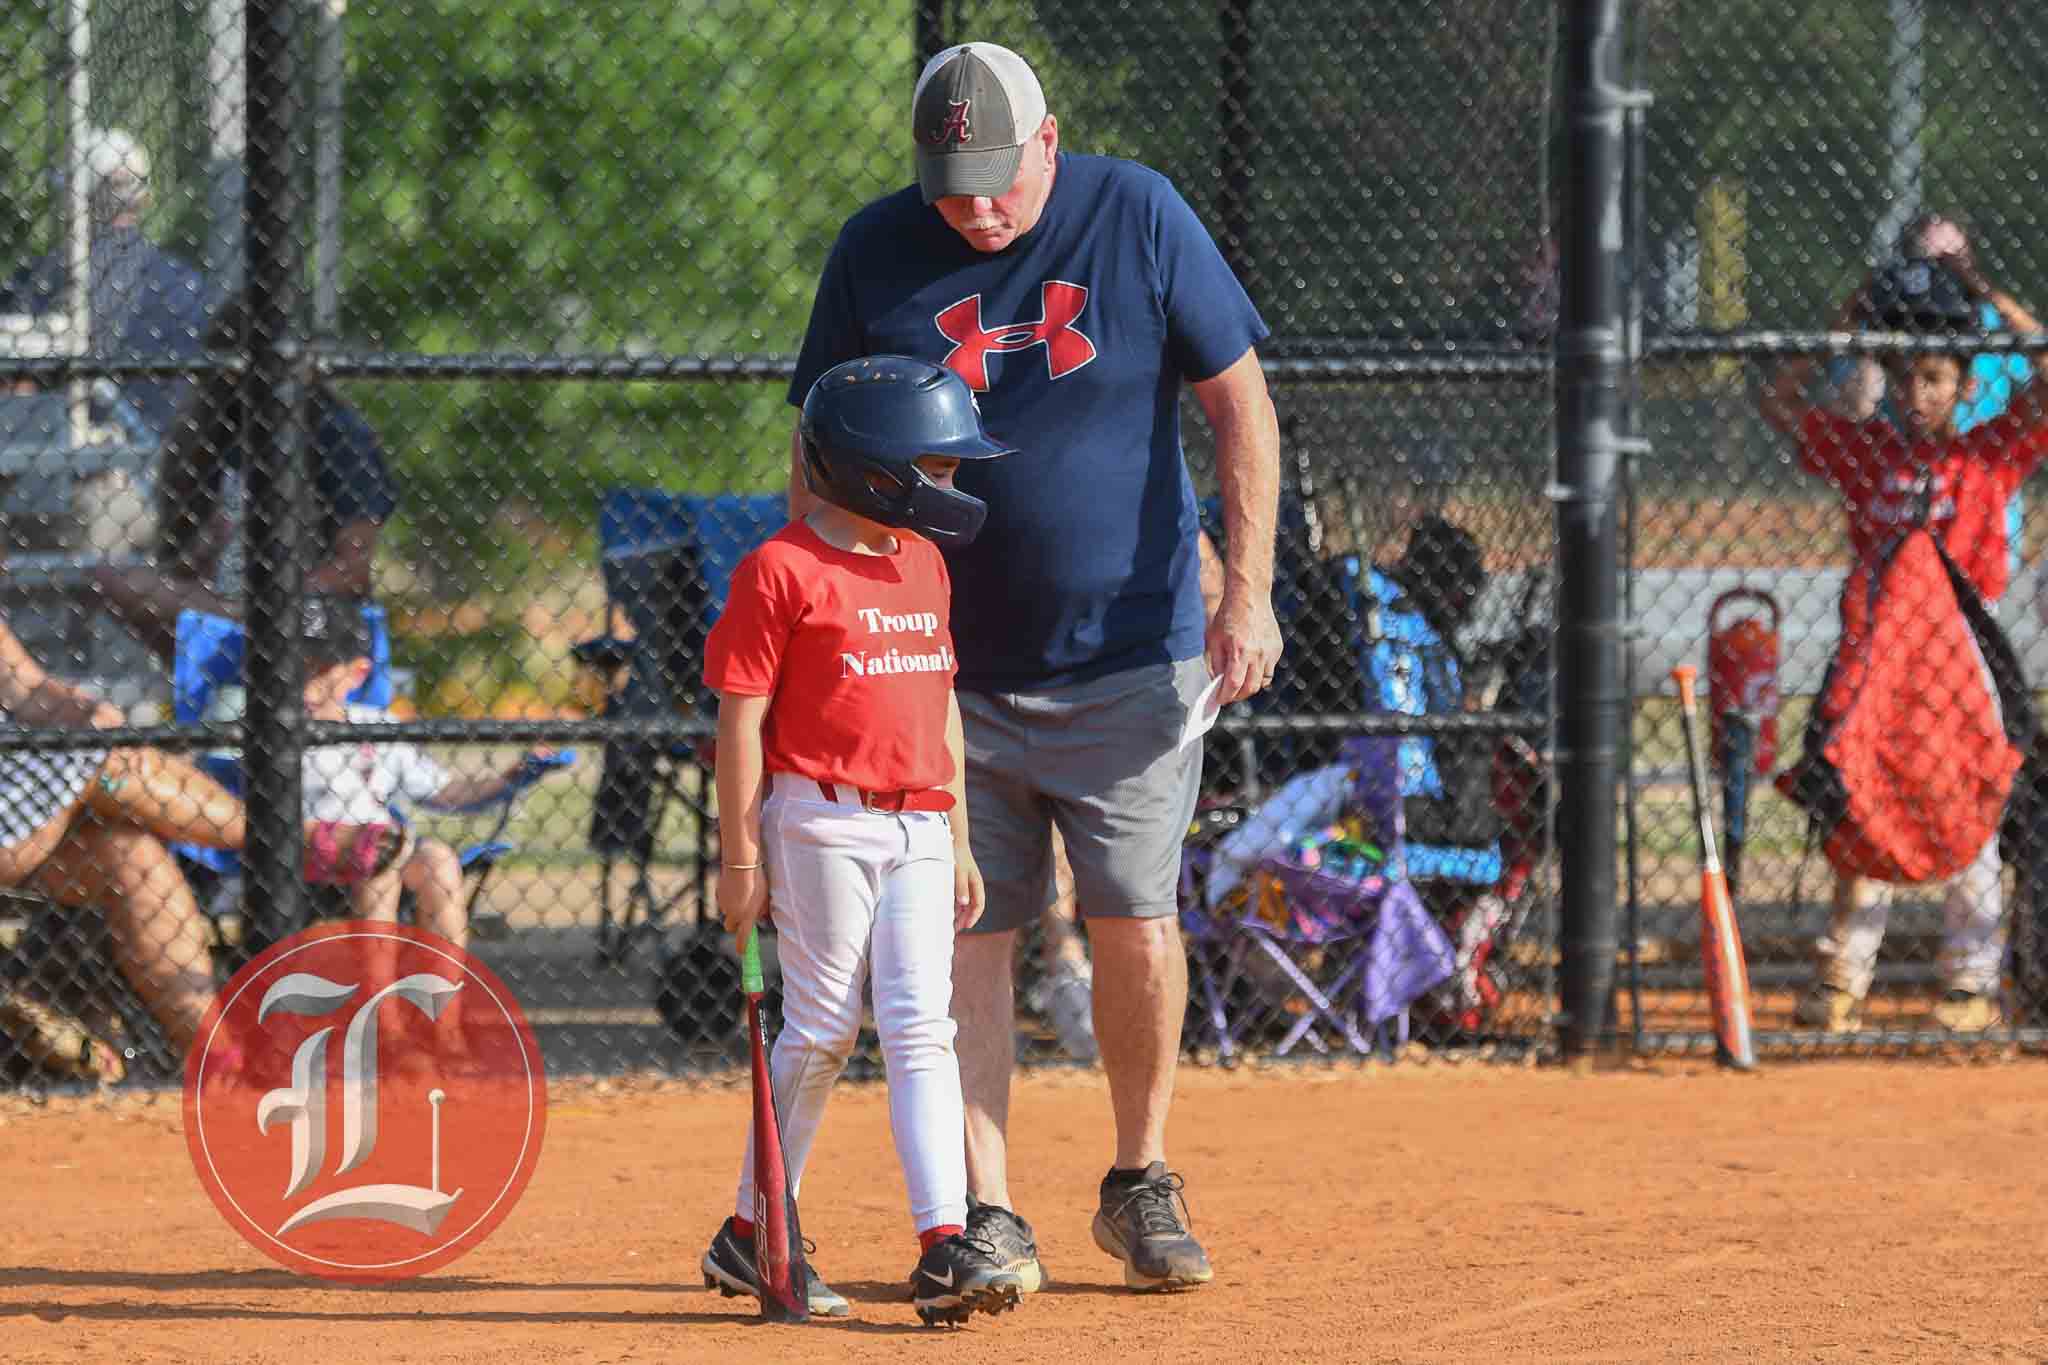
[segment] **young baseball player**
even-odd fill
[[[968,1238],[963,1106],[950,1008],[954,934],[980,917],[985,892],[969,848],[947,572],[936,543],[965,544],[980,528],[987,506],[950,486],[958,464],[1012,453],[984,433],[971,391],[951,370],[895,355],[847,361],[822,374],[805,398],[800,424],[806,481],[822,503],[743,560],[706,647],[704,681],[720,695],[716,771],[722,862],[717,894],[725,927],[742,938],[768,917],[777,929],[785,1018],[770,1065],[792,1188],[798,1187],[832,1087],[857,1042],[868,975],[890,1089],[891,1122],[921,1251],[910,1278],[913,1301],[927,1323],[1013,1307],[1022,1285],[983,1242]],[[734,1216],[722,1225],[701,1261],[707,1287],[754,1295],[752,1140],[746,1144]],[[845,1315],[849,1306],[813,1273],[806,1287],[811,1313]]]
[[[1897,417],[1894,421],[1866,403],[1846,415],[1810,405],[1800,395],[1815,366],[1809,358],[1785,363],[1762,393],[1761,413],[1774,427],[1798,440],[1801,467],[1835,485],[1843,500],[1852,543],[1861,560],[1880,556],[1902,528],[1923,519],[1985,604],[2003,595],[2009,575],[2005,508],[2048,451],[2048,417],[2040,383],[2027,383],[2013,393],[2009,410],[1962,433],[1957,418],[1978,393],[1969,356],[1912,353],[1883,361]],[[2008,330],[2025,335],[2041,329],[2031,312],[1985,279],[1959,237],[1936,259],[1898,261],[1881,270],[1841,307],[1832,325],[1842,331],[1861,323],[1897,330],[1960,334],[1981,330],[1979,308],[1988,303]],[[1942,961],[1945,991],[1932,1016],[1943,1027],[1959,1033],[1979,1033],[1998,1023],[1996,999],[2002,950],[2001,857],[1995,833],[1945,889]],[[1889,915],[1891,887],[1858,877],[1838,876],[1829,930],[1816,945],[1820,971],[1795,1013],[1799,1023],[1833,1032],[1857,1029]]]

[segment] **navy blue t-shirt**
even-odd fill
[[[869,204],[846,223],[824,269],[789,396],[798,407],[814,381],[831,366],[863,355],[896,352],[948,365],[975,387],[987,429],[1020,453],[960,468],[957,485],[989,503],[988,521],[973,545],[946,551],[954,588],[952,620],[962,688],[1025,691],[1196,656],[1203,648],[1204,622],[1198,582],[1196,503],[1181,446],[1178,401],[1182,384],[1219,375],[1267,335],[1267,329],[1202,224],[1164,176],[1129,161],[1061,153],[1049,200],[1034,229],[997,254],[975,251],[910,187]]]
[[[95,348],[102,354],[128,353],[181,358],[200,354],[209,320],[205,280],[193,266],[149,241],[137,228],[106,228],[94,238],[95,268],[107,270],[108,294],[90,303]],[[17,272],[0,290],[0,310],[46,316],[63,307],[69,265],[63,255],[50,253]],[[120,381],[120,387],[145,423],[159,436],[168,432],[193,385],[187,376],[133,377]]]

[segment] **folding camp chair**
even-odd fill
[[[239,622],[189,609],[179,614],[173,669],[173,716],[176,723],[196,725],[239,714],[239,702],[225,691],[242,686],[247,639]],[[551,755],[530,754],[511,786],[490,800],[452,808],[421,806],[435,815],[469,815],[495,809],[498,816],[487,837],[457,849],[464,875],[474,877],[465,909],[471,916],[497,863],[516,846],[503,838],[519,796],[549,773],[575,763],[573,750]],[[395,696],[388,614],[380,605],[368,604],[362,608],[370,639],[371,669],[364,683],[347,698],[351,703],[385,708]],[[240,856],[233,852],[180,843],[172,848],[202,896],[240,874]],[[195,762],[236,795],[245,792],[245,777],[238,753],[223,749],[196,753]],[[277,938],[304,926],[295,924],[271,926]],[[409,813],[393,808],[393,818],[406,822]],[[245,937],[243,951],[263,947]]]
[[[1179,914],[1193,969],[1197,1044],[1205,1031],[1224,1063],[1234,1062],[1249,1033],[1281,1012],[1294,1015],[1273,1049],[1281,1057],[1304,1041],[1320,1053],[1340,1044],[1361,1055],[1406,1043],[1409,1006],[1453,972],[1452,947],[1406,876],[1395,740],[1380,737],[1346,740],[1336,764],[1295,777],[1217,840],[1193,840],[1183,853]],[[1347,805],[1360,808],[1379,835],[1385,862],[1371,876],[1349,877],[1293,860],[1285,850],[1296,838],[1321,826]]]
[[[606,718],[708,718],[710,703],[699,682],[704,641],[724,602],[733,571],[743,556],[787,523],[786,499],[776,495],[693,495],[646,488],[618,488],[604,495],[599,516],[601,563],[611,621],[606,635],[575,645],[575,656],[607,678]],[[710,799],[710,744],[693,739],[608,741],[588,839],[601,859],[599,961],[620,966],[642,940],[662,946],[664,980],[674,951],[665,939],[668,922],[685,897],[696,895],[699,928],[707,921],[713,816]],[[665,897],[656,890],[651,871],[664,818],[678,805],[695,822],[690,881]],[[622,899],[615,899],[615,872],[624,861],[629,875]]]

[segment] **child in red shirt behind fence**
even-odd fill
[[[725,925],[742,940],[767,916],[777,929],[785,1016],[770,1065],[792,1189],[798,1187],[832,1087],[857,1043],[867,976],[889,1083],[891,1122],[921,1248],[911,1279],[912,1300],[927,1323],[1014,1307],[1022,1284],[984,1245],[963,1236],[967,1207],[963,1106],[950,1009],[954,934],[980,917],[984,890],[969,849],[947,569],[934,541],[965,544],[980,528],[987,506],[950,486],[958,463],[1013,453],[983,432],[972,393],[952,371],[906,357],[878,356],[847,362],[821,375],[803,404],[800,429],[807,483],[824,502],[743,560],[706,648],[705,683],[720,694],[716,772],[722,865],[716,894]],[[752,1142],[747,1143],[734,1216],[723,1223],[701,1263],[708,1287],[755,1295]],[[845,1315],[849,1305],[812,1272],[805,1288],[812,1314]]]
[[[1802,395],[1816,364],[1806,357],[1782,365],[1762,393],[1760,412],[1770,424],[1797,440],[1801,468],[1831,483],[1841,496],[1857,561],[1840,605],[1844,640],[1868,636],[1874,603],[1866,576],[1908,529],[1925,526],[1984,603],[1994,605],[2009,584],[2006,505],[2048,452],[2048,420],[2038,382],[2015,390],[2009,410],[1959,435],[1955,417],[1977,387],[1968,354],[1888,355],[1883,363],[1897,414],[1896,423],[1873,409],[1861,419],[1812,405]],[[1936,335],[1979,333],[1978,303],[1991,304],[2007,330],[2024,335],[2042,330],[2032,313],[1985,280],[1959,236],[1940,259],[1897,260],[1879,271],[1845,303],[1832,324],[1837,331],[1865,325]],[[1945,995],[1931,1011],[1936,1023],[1955,1032],[1978,1033],[1995,1026],[2002,947],[2001,860],[1996,831],[1946,887],[1941,968]],[[1796,1009],[1798,1023],[1832,1032],[1856,1031],[1884,936],[1891,894],[1890,885],[1838,872],[1830,928],[1817,944],[1817,978]]]

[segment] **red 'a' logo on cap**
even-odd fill
[[[1096,346],[1074,324],[1085,307],[1089,291],[1082,285],[1048,280],[1041,285],[1042,318],[985,328],[981,324],[981,296],[976,293],[949,306],[934,317],[937,329],[954,345],[942,363],[957,372],[975,392],[989,389],[988,354],[1021,351],[1042,344],[1046,349],[1049,378],[1056,380],[1085,366],[1096,357]]]
[[[942,146],[950,142],[955,142],[965,145],[972,141],[969,119],[971,99],[961,100],[948,100],[948,114],[936,129],[925,135],[925,140],[932,146]]]

